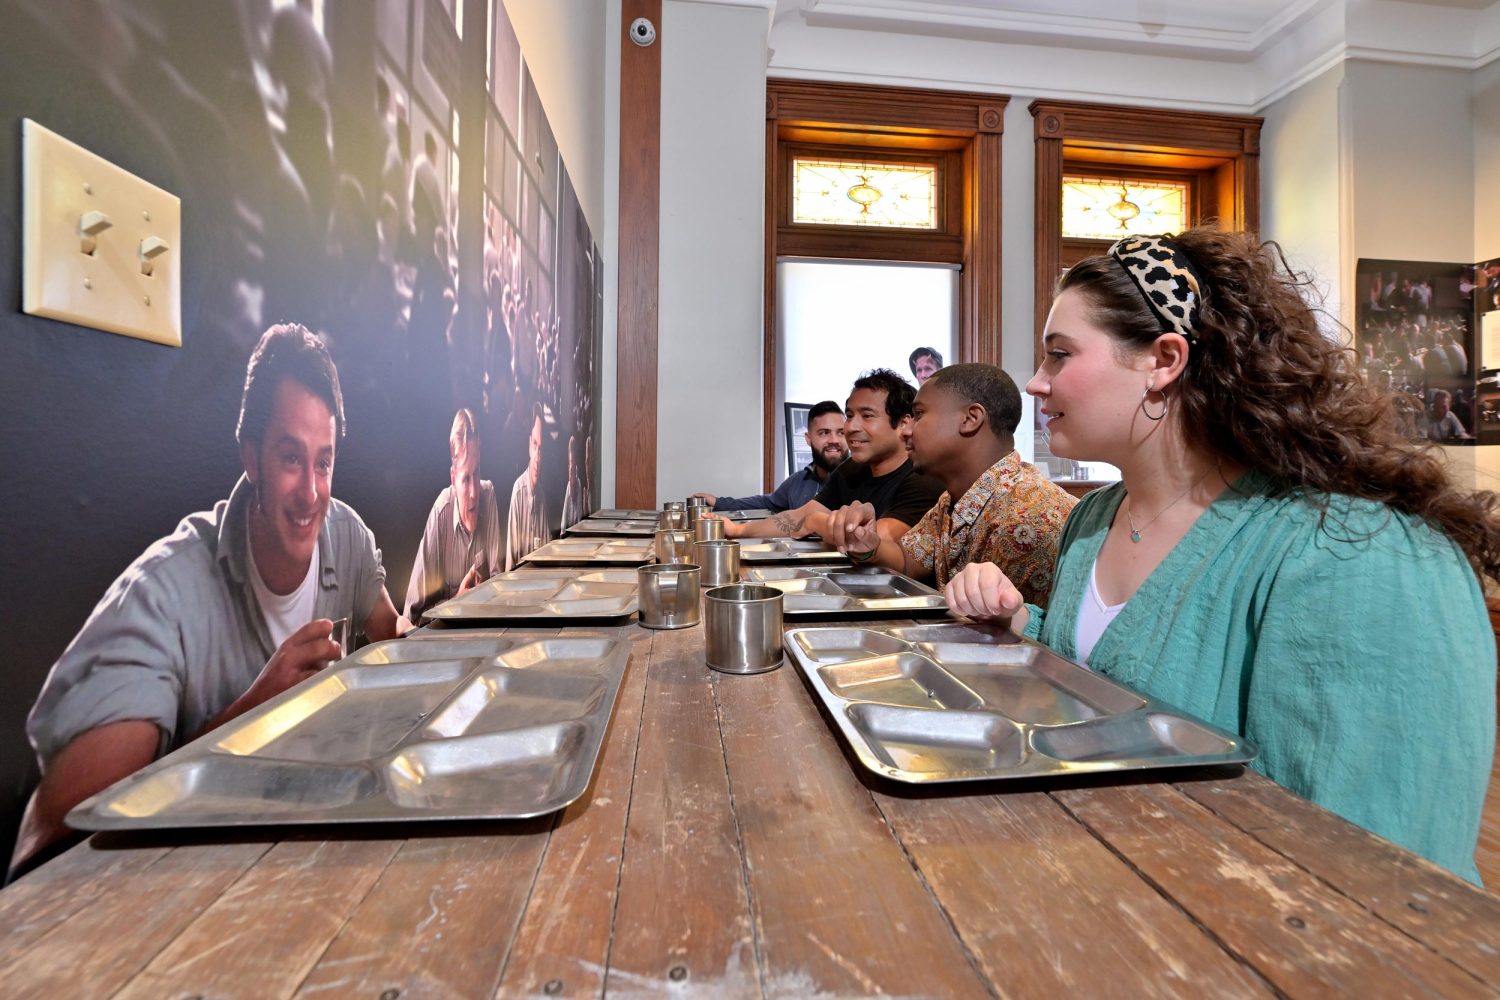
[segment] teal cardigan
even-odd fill
[[[1496,645],[1475,573],[1453,541],[1421,520],[1376,503],[1335,495],[1324,512],[1301,496],[1274,496],[1267,476],[1248,472],[1208,508],[1104,631],[1089,658],[1093,669],[1258,743],[1262,752],[1253,767],[1285,787],[1477,883],[1474,854],[1495,741]],[[1125,492],[1119,483],[1088,495],[1074,510],[1063,531],[1049,612],[1033,607],[1026,634],[1074,660],[1077,617],[1094,562]]]

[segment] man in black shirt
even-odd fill
[[[895,542],[936,504],[945,487],[935,479],[915,472],[903,442],[903,433],[911,422],[915,390],[897,372],[878,368],[859,377],[846,404],[845,434],[851,458],[832,472],[814,499],[795,509],[759,521],[725,523],[726,538],[741,538],[822,535],[828,530],[830,513],[854,502],[866,502],[874,506],[879,534]]]

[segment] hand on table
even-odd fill
[[[970,563],[949,581],[945,589],[944,596],[950,611],[977,621],[1008,623],[1024,606],[1024,601],[1019,591],[994,563]]]

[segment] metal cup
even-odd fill
[[[685,508],[685,512],[689,527],[694,522],[706,516],[711,512],[711,508],[707,505],[699,502],[688,504]]]
[[[746,674],[765,672],[780,666],[782,661],[783,621],[783,594],[780,590],[760,585],[738,584],[708,590],[704,596],[706,608],[706,662],[709,667],[725,673]]]
[[[721,520],[710,518],[702,518],[692,523],[694,536],[697,541],[716,540],[724,539],[724,524]]]
[[[685,509],[686,504],[682,501],[665,501],[662,507],[663,511],[681,511]]]
[[[717,587],[739,583],[740,559],[739,542],[735,540],[713,539],[696,542],[693,547],[693,559],[701,568],[701,582],[703,586]]]
[[[679,629],[699,624],[700,619],[699,566],[690,564],[674,563],[642,566],[638,570],[638,592],[639,622],[644,627],[656,629]]]
[[[342,617],[333,621],[330,638],[339,644],[343,656],[348,656],[353,651],[351,647],[352,630],[350,618]]]
[[[686,529],[689,525],[684,511],[679,510],[663,510],[657,520],[657,530],[679,530]]]
[[[691,532],[684,530],[660,529],[655,532],[655,562],[661,564],[692,564],[694,538]]]

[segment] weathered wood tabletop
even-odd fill
[[[632,626],[608,631],[631,640],[633,652],[595,777],[586,796],[558,815],[525,822],[97,836],[0,892],[0,979],[5,997],[354,997],[367,998],[620,995],[1021,997],[1030,996],[1491,996],[1500,991],[1500,900],[1245,771],[1158,784],[1135,780],[945,791],[893,785],[857,772],[791,664],[762,676],[720,676],[704,667],[702,628],[658,633]]]

